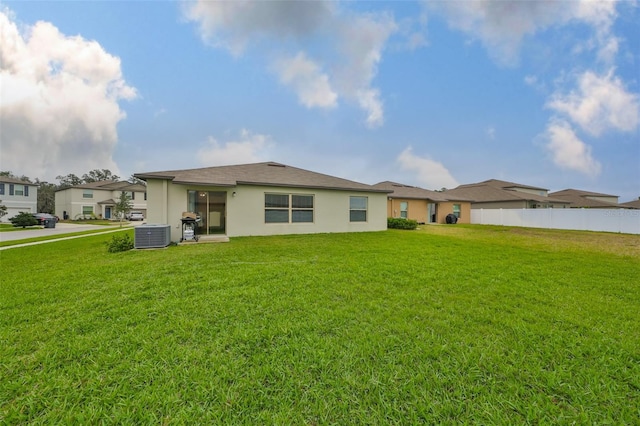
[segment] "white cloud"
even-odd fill
[[[556,93],[547,104],[548,107],[567,116],[584,130],[595,136],[599,135],[606,130],[613,129],[621,131],[632,131],[638,127],[640,116],[640,109],[638,95],[627,91],[619,78],[614,76],[612,69],[606,75],[598,75],[591,71],[587,71],[577,77],[577,89],[567,94]]]
[[[384,121],[384,111],[379,90],[371,87],[372,82],[377,72],[377,67],[382,57],[382,51],[389,37],[397,30],[397,26],[392,17],[382,14],[377,16],[369,15],[352,18],[341,21],[340,40],[340,50],[344,59],[343,65],[338,68],[336,75],[337,86],[345,96],[356,100],[361,107],[367,112],[366,122],[369,127],[376,127],[382,125]]]
[[[80,36],[67,37],[49,22],[38,22],[22,34],[8,12],[0,12],[0,59],[0,88],[0,127],[2,131],[2,165],[17,173],[52,181],[58,174],[83,173],[96,168],[107,168],[115,172],[119,171],[112,158],[117,141],[117,123],[126,116],[119,106],[118,101],[134,99],[137,95],[135,89],[125,83],[122,76],[120,60],[106,52],[97,42],[85,40]]]
[[[274,67],[283,84],[292,86],[298,95],[300,102],[308,108],[316,107],[327,108],[332,108],[336,106],[338,96],[331,87],[327,74],[321,72],[320,67],[306,56],[304,52],[300,52],[292,58],[279,60]]]
[[[197,155],[198,159],[202,165],[209,166],[214,166],[251,163],[265,161],[269,160],[268,155],[271,144],[269,135],[254,134],[246,129],[242,129],[239,140],[220,143],[214,138],[210,137],[205,146],[198,150]]]
[[[202,38],[216,47],[225,48],[237,56],[246,51],[250,45],[260,46],[260,52],[268,57],[276,56],[280,58],[287,56],[292,59],[278,59],[272,65],[279,77],[281,82],[294,90],[302,104],[309,108],[317,107],[324,108],[335,106],[341,97],[365,110],[367,126],[374,127],[382,125],[384,121],[384,109],[379,90],[372,86],[382,56],[382,52],[389,38],[398,28],[392,16],[385,14],[358,14],[345,12],[329,1],[297,2],[261,2],[251,1],[213,2],[200,0],[185,5],[185,16],[198,24]],[[291,47],[295,47],[296,54],[283,55],[281,50],[290,51]],[[314,50],[318,53],[311,55],[307,52]]]
[[[509,1],[479,0],[471,1],[425,2],[431,9],[441,13],[447,18],[449,25],[478,38],[497,61],[507,64],[512,64],[516,61],[521,43],[527,37],[556,25],[564,25],[575,22],[587,24],[595,30],[595,37],[580,42],[582,49],[599,49],[598,56],[603,60],[610,61],[617,51],[617,40],[609,32],[617,15],[615,1],[594,1],[590,0],[572,1]]]
[[[561,168],[580,172],[586,175],[594,177],[600,174],[601,168],[600,163],[593,158],[591,152],[591,147],[582,141],[575,133],[570,124],[562,120],[555,119],[550,121],[547,127],[545,136],[546,142],[546,148],[551,154],[554,163]]]
[[[333,13],[333,2],[323,0],[313,1],[260,1],[250,0],[216,1],[199,0],[184,3],[184,14],[186,18],[199,24],[200,35],[205,42],[210,43],[216,47],[226,48],[236,55],[242,54],[250,43],[265,38],[277,38],[281,39],[307,37],[330,20]]]
[[[409,145],[397,158],[397,160],[403,170],[411,171],[417,173],[417,178],[421,186],[430,189],[451,188],[458,186],[458,183],[444,165],[427,157],[420,157],[414,154],[412,149]]]
[[[495,140],[496,132],[495,127],[491,126],[489,126],[486,130],[487,135],[491,140]]]

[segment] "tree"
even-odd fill
[[[142,185],[145,186],[146,186],[146,181],[142,180],[138,178],[133,175],[131,175],[128,180],[129,183]]]
[[[56,179],[60,181],[60,184],[58,185],[58,189],[63,189],[74,186],[82,184],[84,182],[79,177],[74,174],[69,174],[65,176],[60,175],[56,176]]]
[[[54,214],[55,208],[55,192],[58,187],[57,185],[46,182],[41,182],[36,178],[35,182],[38,186],[37,203],[37,211],[45,213]]]
[[[25,212],[19,212],[19,214],[9,219],[11,223],[12,223],[14,227],[20,227],[25,228],[28,226],[38,225],[38,221],[32,214]]]
[[[82,176],[83,183],[87,183],[103,181],[115,181],[121,178],[116,175],[112,174],[112,172],[108,169],[95,169]]]
[[[122,228],[122,222],[126,214],[130,212],[133,207],[133,202],[132,204],[131,198],[126,192],[122,191],[118,200],[115,206],[115,214],[119,217],[120,221],[120,225]]]
[[[0,176],[13,178],[16,179],[20,180],[24,182],[31,183],[31,182],[30,178],[24,175],[20,176],[15,175],[10,171],[0,171]]]
[[[7,207],[5,205],[1,204],[2,200],[0,200],[0,218],[1,218],[8,214],[7,209]]]

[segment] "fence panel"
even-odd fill
[[[471,223],[480,224],[559,229],[597,231],[636,234],[640,234],[640,210],[622,209],[471,209]]]

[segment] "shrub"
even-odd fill
[[[418,224],[416,220],[401,218],[388,218],[388,228],[393,229],[401,229],[412,230],[416,229]]]
[[[31,214],[26,212],[19,212],[19,214],[9,219],[11,223],[12,223],[14,227],[20,227],[25,228],[28,226],[33,226],[38,224],[38,220]]]
[[[130,250],[134,248],[134,242],[128,234],[124,234],[120,235],[115,234],[110,241],[106,242],[108,252],[113,253],[121,252]]]

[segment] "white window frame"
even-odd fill
[[[265,192],[264,205],[265,213],[264,220],[265,224],[280,224],[284,223],[289,224],[305,224],[314,223],[315,219],[315,194],[285,193]],[[284,202],[279,205],[267,205],[268,200],[267,199],[268,196],[273,196],[286,197],[286,206]],[[269,220],[268,213],[270,212],[286,212],[287,216],[287,220]],[[305,206],[295,206],[294,197],[303,197],[311,199],[311,207]],[[311,220],[296,220],[296,213],[300,213],[303,212],[311,212]]]
[[[455,218],[460,219],[461,215],[461,204],[453,204],[453,214],[457,217]]]
[[[359,223],[368,221],[368,196],[349,196],[349,223]],[[365,200],[365,205],[363,209],[359,205],[354,206],[354,202],[358,200]],[[354,217],[354,213],[355,214],[364,212],[364,219],[356,217]]]
[[[84,189],[83,192],[83,199],[92,199],[93,197],[93,190],[91,189]]]
[[[400,204],[400,218],[408,219],[408,206],[409,205],[408,201],[401,201]],[[403,208],[404,206],[404,210]]]

